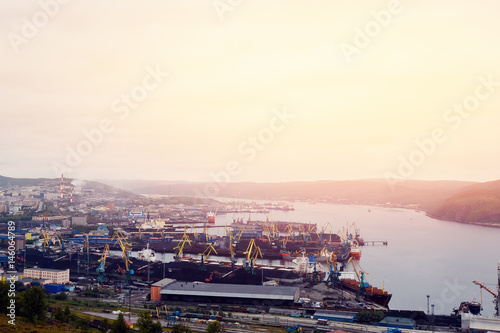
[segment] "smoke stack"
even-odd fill
[[[73,186],[71,186],[70,189],[70,202],[73,203]]]

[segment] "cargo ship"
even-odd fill
[[[356,293],[357,295],[364,296],[366,300],[377,304],[387,308],[390,301],[393,295],[386,291],[372,286],[365,282],[363,283],[363,287],[361,286],[361,282],[353,279],[341,279],[339,282],[341,287],[345,289]]]
[[[138,252],[139,258],[146,261],[153,262],[157,260],[156,254],[154,250],[149,248],[149,243],[148,243],[146,248]]]
[[[350,255],[350,256],[357,260],[359,260],[361,257],[361,250],[359,245],[358,245],[356,241],[352,246],[351,244]]]

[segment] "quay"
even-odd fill
[[[378,245],[388,245],[388,241],[386,240],[384,241],[364,241],[364,246],[369,245],[373,245],[371,246]]]

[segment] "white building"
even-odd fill
[[[25,268],[24,271],[23,277],[31,278],[36,279],[50,280],[55,284],[62,284],[69,283],[70,273],[69,269],[64,270],[60,270],[43,268]]]

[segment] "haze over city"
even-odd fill
[[[1,4],[0,82],[2,121],[0,125],[0,175],[12,177],[64,177],[90,179],[147,179],[213,181],[212,175],[225,169],[231,176],[229,180],[262,182],[333,179],[337,180],[397,177],[405,179],[487,181],[498,179],[500,82],[499,3],[492,1],[375,1],[364,3],[289,0],[285,3],[262,0],[242,1],[153,1],[140,2],[125,0],[117,2],[25,2],[9,1]]]

